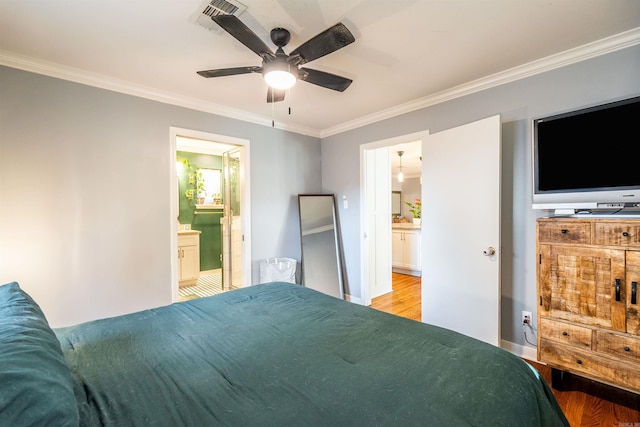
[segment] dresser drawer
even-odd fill
[[[592,337],[594,332],[592,329],[571,324],[552,320],[544,318],[541,318],[540,325],[540,335],[550,340],[580,348],[591,349],[592,345]]]
[[[594,223],[594,244],[609,246],[640,247],[640,224],[619,222],[607,222],[605,223],[599,222]]]
[[[552,222],[548,223],[542,222],[538,222],[538,238],[539,242],[552,243],[574,243],[591,244],[591,222]]]
[[[178,246],[182,247],[183,246],[195,246],[199,244],[199,234],[180,234],[178,237]]]
[[[549,366],[587,377],[599,381],[640,393],[640,367],[636,364],[615,360],[609,357],[604,356],[600,356],[587,350],[583,350],[550,341],[543,338],[540,341],[540,361],[548,364]]]
[[[640,362],[640,338],[636,338],[599,331],[596,334],[596,347],[597,352],[611,355],[615,357],[622,358],[634,362]]]

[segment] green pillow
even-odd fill
[[[16,281],[0,286],[0,426],[79,426],[79,417],[69,368],[66,364],[59,342],[40,308],[30,296],[22,290]]]

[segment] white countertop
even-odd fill
[[[202,232],[199,230],[193,230],[189,229],[191,230],[178,230],[178,234],[199,234]]]
[[[412,223],[392,223],[392,229],[412,229],[419,230],[421,229],[421,225],[417,225]]]

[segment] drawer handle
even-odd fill
[[[568,336],[568,332],[564,331],[562,333],[563,336]]]
[[[568,232],[568,230],[566,229],[562,229],[561,232],[563,234],[567,234]]]
[[[637,304],[637,282],[635,281],[633,281],[631,285],[631,304]]]
[[[621,301],[620,289],[621,283],[620,279],[615,279],[615,300],[617,301]]]
[[[579,359],[575,362],[580,365],[583,363],[582,360]]]
[[[629,233],[625,231],[626,232],[624,232],[621,234],[625,237],[629,237]]]
[[[623,348],[625,352],[629,352],[630,351],[630,347],[626,346]]]

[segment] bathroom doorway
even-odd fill
[[[172,180],[171,184],[172,204],[172,220],[171,233],[173,252],[176,256],[172,257],[172,289],[173,301],[185,300],[211,295],[250,284],[250,212],[248,176],[249,142],[245,140],[183,129],[172,128]]]

